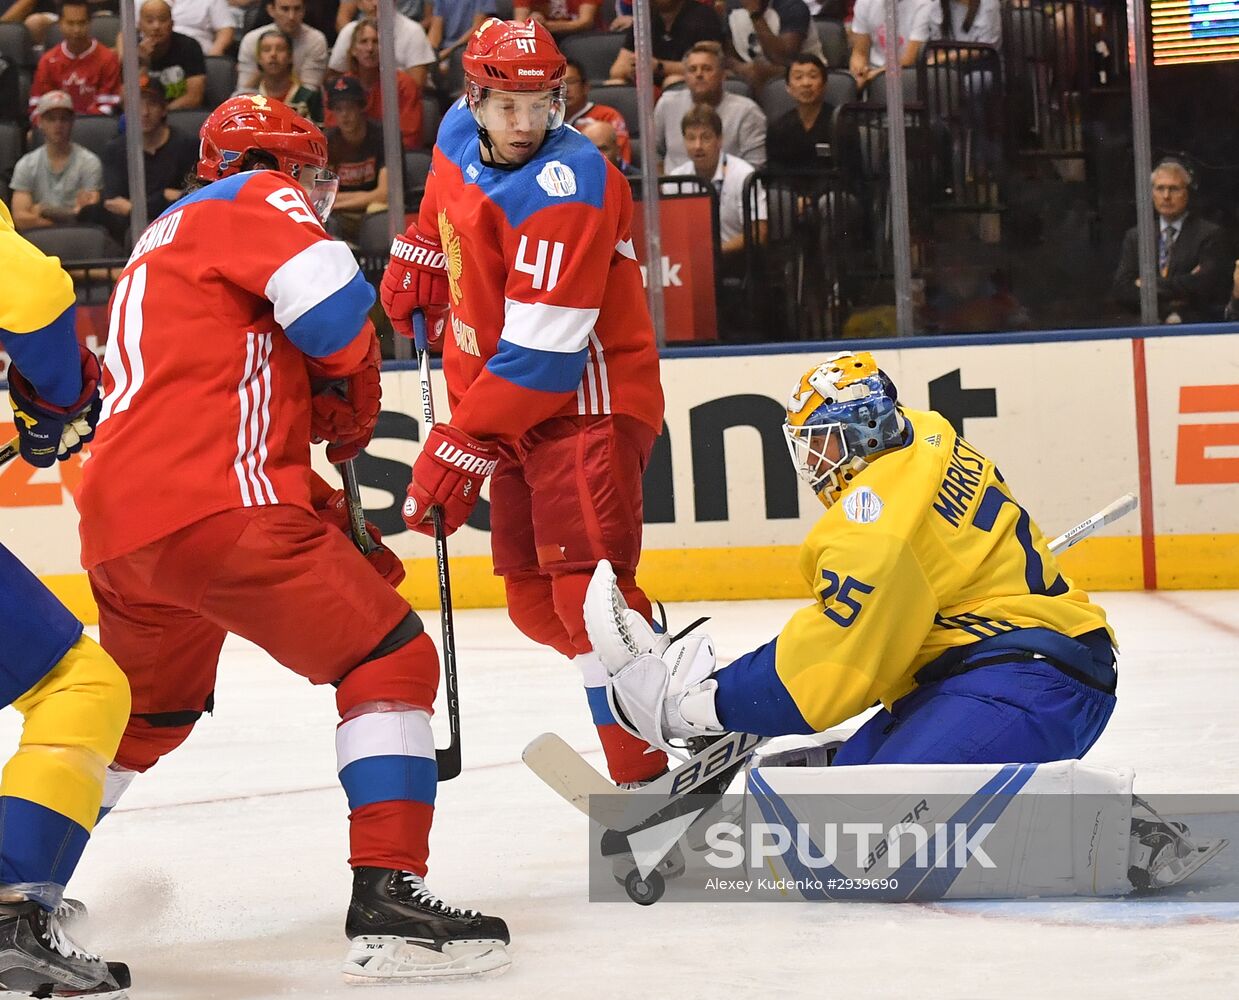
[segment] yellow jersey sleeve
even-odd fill
[[[72,280],[62,268],[58,258],[48,257],[16,232],[7,206],[0,202],[0,328],[11,333],[24,334],[47,327],[75,302]]]

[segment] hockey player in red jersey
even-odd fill
[[[345,927],[352,944],[343,971],[356,980],[453,978],[504,969],[508,932],[503,920],[444,905],[424,885],[437,772],[429,718],[438,681],[438,656],[419,619],[376,568],[397,578],[404,572],[388,553],[373,566],[338,529],[338,501],[310,471],[310,438],[328,440],[328,459],[345,462],[369,442],[380,407],[379,347],[367,314],[375,296],[345,244],[329,239],[322,226],[334,198],[335,179],[325,171],[326,143],[318,128],[276,100],[249,95],[228,100],[203,125],[197,187],[165,212],[139,238],[112,297],[101,419],[78,496],[85,564],[100,611],[100,641],[126,672],[133,692],[133,715],[118,750],[107,808],[131,778],[180,745],[213,702],[217,659],[227,632],[243,635],[312,683],[333,685],[341,722],[336,733],[339,778],[348,797],[353,894]]]
[[[650,617],[650,603],[635,582],[642,533],[642,474],[662,422],[663,404],[655,342],[630,231],[633,204],[627,182],[582,135],[563,124],[565,60],[543,25],[488,19],[472,34],[463,58],[467,95],[448,112],[440,128],[418,221],[395,241],[381,294],[392,324],[407,335],[413,310],[424,309],[432,330],[445,331],[443,360],[452,410],[451,421],[433,428],[416,462],[403,513],[409,528],[429,534],[428,509],[440,505],[449,532],[465,523],[489,468],[494,571],[504,578],[510,617],[526,635],[572,658],[580,669],[613,779],[637,783],[663,771],[667,758],[617,727],[606,703],[604,672],[589,643],[580,609],[592,571],[601,558],[612,560],[629,606]]]

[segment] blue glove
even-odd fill
[[[41,398],[36,388],[13,366],[9,372],[9,395],[19,436],[21,456],[30,464],[37,467],[50,467],[56,462],[80,451],[82,445],[93,438],[101,407],[100,385],[101,369],[95,353],[83,346],[81,352],[83,390],[78,399],[67,407],[59,407]]]

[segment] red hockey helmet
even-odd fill
[[[462,61],[467,84],[468,103],[480,125],[479,108],[488,91],[515,92],[552,92],[552,106],[547,128],[553,129],[562,124],[567,101],[563,81],[566,72],[566,60],[549,31],[539,22],[506,21],[493,17],[486,20],[470,37]]]
[[[307,191],[320,218],[325,222],[334,201],[338,181],[327,167],[327,142],[318,127],[280,101],[260,95],[231,97],[211,112],[200,130],[200,156],[196,171],[198,178],[207,183],[250,169],[266,160],[274,168],[300,182]]]

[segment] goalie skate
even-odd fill
[[[1151,891],[1175,885],[1185,880],[1225,848],[1229,842],[1224,838],[1198,842],[1192,839],[1186,825],[1180,822],[1166,821],[1141,799],[1135,796],[1135,802],[1153,814],[1154,820],[1133,817],[1131,823],[1131,864],[1127,877],[1137,891]]]
[[[48,912],[34,902],[0,904],[0,997],[85,998],[92,1000],[125,1000],[130,982],[129,969],[122,963],[109,963],[79,947],[67,934],[57,914]]]
[[[511,965],[506,946],[510,940],[507,926],[502,919],[446,905],[427,889],[422,879],[413,873],[386,869],[363,867],[354,870],[354,888],[345,929],[351,943],[342,968],[345,981],[358,984],[440,981],[498,975]]]

